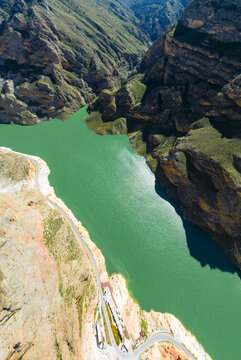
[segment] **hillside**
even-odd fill
[[[166,30],[168,26],[176,21],[182,14],[189,0],[135,0],[130,2],[130,7],[134,12],[136,16],[140,21],[140,25],[144,32],[150,36],[152,41],[153,41],[160,37]]]
[[[97,292],[87,259],[81,247],[69,226],[63,220],[56,210],[51,209],[46,203],[45,199],[34,187],[33,177],[36,171],[24,156],[5,152],[0,150],[0,191],[1,195],[0,212],[0,260],[0,335],[1,339],[0,354],[0,359],[67,359],[80,358],[82,342],[81,333],[85,321],[92,313],[90,304],[94,301],[94,307],[97,300]],[[90,309],[85,312],[83,307],[86,302]]]
[[[108,87],[111,83],[120,84],[121,79],[125,79],[129,71],[137,64],[141,52],[146,51],[149,40],[138,27],[138,21],[130,10],[123,8],[117,0],[100,1],[94,0],[90,1],[80,0],[65,1],[53,0],[38,0],[26,1],[20,0],[11,6],[11,2],[1,2],[1,8],[7,21],[2,22],[0,29],[0,87],[1,91],[0,100],[0,122],[5,123],[14,122],[22,124],[32,124],[53,117],[66,117],[89,101],[101,88]]]
[[[162,34],[168,25],[177,19],[184,7],[179,0],[172,1],[163,1],[157,5],[152,1],[84,0],[14,0],[8,1],[0,0],[0,123],[17,123],[25,125],[29,125],[56,117],[64,119],[94,98],[102,89],[118,87],[139,64],[152,39]]]
[[[198,225],[208,233],[236,266],[241,270],[241,244],[240,240],[241,226],[241,191],[241,85],[240,81],[241,67],[241,43],[240,26],[241,6],[238,0],[223,1],[219,0],[193,0],[186,9],[179,22],[166,34],[152,45],[141,65],[141,73],[127,80],[123,86],[112,91],[102,91],[99,97],[90,106],[88,110],[94,112],[87,121],[90,127],[100,133],[125,131],[122,124],[126,124],[131,142],[139,154],[146,156],[147,161],[161,185],[172,199],[180,205],[185,218]]]

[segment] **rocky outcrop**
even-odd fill
[[[235,159],[239,159],[234,153],[240,154],[240,140],[235,139],[233,140],[222,138],[220,133],[211,126],[206,119],[207,123],[206,125],[196,123],[201,127],[189,131],[185,137],[178,138],[175,143],[170,152],[165,156],[158,158],[158,165],[156,171],[156,175],[159,182],[166,191],[170,197],[174,199],[181,207],[184,217],[190,220],[210,234],[215,241],[233,263],[240,269],[241,259],[241,245],[240,241],[241,227],[241,173],[236,164],[235,168]]]
[[[136,147],[139,154],[146,156],[148,163],[160,182],[171,198],[175,199],[181,207],[185,218],[198,225],[208,233],[237,267],[241,269],[240,219],[241,215],[240,201],[241,177],[240,171],[241,145],[241,100],[240,84],[241,62],[241,38],[239,22],[241,11],[240,1],[234,0],[225,1],[217,0],[193,0],[189,4],[179,22],[165,35],[154,43],[145,56],[140,69],[142,73],[134,78],[143,89],[137,102],[134,97],[132,86],[133,78],[126,81],[120,89],[116,89],[111,98],[105,97],[101,108],[97,100],[89,106],[90,111],[100,112],[107,128],[106,122],[125,116],[128,131],[132,144]],[[111,101],[116,107],[114,116],[108,118],[105,113]]]
[[[1,0],[0,6],[0,123],[17,123],[25,125],[30,125],[56,117],[64,119],[94,98],[104,88],[111,89],[119,86],[138,65],[151,40],[164,32],[164,29],[180,15],[187,0],[164,1],[160,4],[152,1],[146,2],[131,2],[111,0],[88,2],[84,0],[66,2],[50,0],[13,0],[9,1]],[[145,19],[139,10],[145,8]],[[6,83],[12,82],[11,92]]]
[[[148,52],[141,67],[145,72],[145,81],[149,89],[146,101],[146,110],[153,109],[152,118],[157,121],[164,128],[171,130],[175,129],[182,132],[186,132],[194,121],[199,119],[203,116],[209,117],[213,123],[223,131],[225,135],[237,135],[236,130],[240,124],[241,109],[238,103],[240,92],[239,74],[241,70],[241,58],[240,47],[241,39],[238,16],[241,12],[240,2],[236,1],[226,2],[217,0],[213,2],[195,0],[187,7],[184,15],[173,30],[155,43]]]
[[[189,0],[135,0],[130,2],[131,7],[135,14],[140,20],[141,28],[150,36],[153,41],[160,37],[166,30],[169,25],[173,23],[182,15],[183,11]]]
[[[3,7],[8,9],[8,18],[0,25],[0,123],[7,123],[13,122],[28,125],[55,117],[67,118],[72,113],[90,101],[102,88],[109,87],[111,83],[118,85],[136,65],[140,60],[140,53],[147,48],[148,39],[138,27],[135,18],[128,10],[124,11],[119,3],[107,1],[97,1],[93,4],[83,1],[65,4],[60,1],[29,1],[17,0]],[[102,17],[97,16],[102,12]],[[122,34],[121,39],[118,34]]]

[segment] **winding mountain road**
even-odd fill
[[[75,226],[71,220],[68,216],[60,207],[50,200],[46,198],[46,201],[60,213],[68,223],[88,255],[90,261],[95,275],[96,280],[99,293],[99,302],[102,306],[112,346],[114,349],[117,356],[122,360],[136,360],[139,356],[153,345],[159,342],[168,342],[174,345],[184,352],[189,357],[194,360],[196,359],[182,344],[169,333],[166,331],[162,331],[150,337],[141,345],[133,351],[127,353],[123,353],[117,346],[113,335],[109,318],[106,307],[105,300],[104,300],[101,286],[101,282],[97,266],[92,254],[84,240],[79,233]],[[41,192],[38,179],[39,175],[40,169],[38,162],[34,159],[28,156],[28,159],[34,164],[36,169],[35,184],[37,191]]]

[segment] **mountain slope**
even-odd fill
[[[151,39],[155,40],[161,36],[166,30],[168,26],[176,21],[182,14],[184,9],[189,1],[190,0],[136,0],[131,3],[131,8],[134,12],[136,16],[140,20],[143,31],[150,35]]]
[[[72,113],[91,100],[101,89],[119,86],[140,61],[151,40],[164,31],[166,27],[179,16],[183,9],[182,2],[187,0],[163,0],[159,5],[152,1],[96,0],[62,0],[0,0],[0,44],[0,122],[5,123],[11,122],[29,125],[55,117],[66,118]],[[143,10],[146,15],[143,19]]]
[[[111,132],[111,123],[105,123],[114,120],[115,132],[117,124],[126,121],[129,134],[132,143],[140,154],[144,155],[163,188],[181,207],[184,217],[203,228],[215,241],[237,267],[241,269],[241,139],[241,39],[240,27],[241,5],[238,0],[192,0],[177,25],[164,36],[153,44],[147,53],[141,67],[143,73],[129,79],[121,88],[111,92],[102,92],[97,100],[89,107],[90,111],[98,111],[102,114],[92,115],[88,121],[91,128],[96,127],[94,118],[101,133],[104,121],[105,129]]]
[[[94,307],[97,301],[97,292],[88,261],[82,248],[71,229],[58,213],[47,205],[45,199],[34,187],[33,177],[36,171],[24,156],[5,152],[0,149],[0,189],[1,193],[0,212],[0,260],[0,335],[1,339],[0,352],[0,359],[79,359],[82,354],[83,326],[92,315],[91,305],[94,300]],[[88,310],[83,309],[85,302],[88,306]]]
[[[14,4],[15,0],[0,0],[0,22],[3,22],[1,21],[6,20],[9,16],[9,14],[11,10],[12,5]]]
[[[137,20],[130,10],[125,9],[115,0],[100,1],[94,0],[89,1],[81,0],[64,1],[54,0],[39,0],[27,1],[19,0],[11,8],[9,4],[3,7],[9,15],[8,19],[1,24],[0,33],[0,86],[1,90],[0,103],[0,121],[8,123],[12,121],[23,124],[30,124],[53,117],[60,116],[64,112],[65,117],[82,106],[102,87],[106,87],[110,81],[118,82],[121,78],[125,78],[131,68],[138,60],[139,53],[147,48],[148,40],[137,26]],[[113,70],[116,65],[117,69]]]

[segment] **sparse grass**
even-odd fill
[[[127,86],[135,100],[136,105],[137,104],[140,103],[146,90],[146,85],[141,82],[143,75],[142,74],[138,74],[130,79],[127,83]]]
[[[61,360],[62,358],[60,348],[56,338],[55,344],[56,352],[56,358],[57,360]]]
[[[136,151],[137,155],[144,156],[148,165],[153,172],[155,172],[157,165],[157,159],[152,156],[151,154],[146,152],[146,144],[143,140],[142,137],[142,133],[140,129],[139,131],[138,131],[131,133],[128,134],[132,147],[136,149]]]
[[[111,326],[111,327],[115,341],[117,345],[118,347],[121,341],[118,330],[114,323],[114,321],[112,315],[108,306],[107,307],[107,311],[109,318]]]
[[[83,310],[84,294],[79,300],[77,304],[78,315],[79,325],[79,335],[81,338],[82,328],[82,320]]]
[[[110,345],[111,345],[111,342],[107,326],[106,321],[104,315],[103,317],[104,326],[106,337],[106,343]]]
[[[131,144],[136,150],[136,153],[139,155],[145,156],[146,154],[146,144],[143,140],[142,137],[142,133],[140,129],[139,131],[138,131],[128,134]]]
[[[64,341],[65,340],[66,343],[68,347],[70,353],[75,354],[75,350],[71,340],[69,340],[69,339],[66,334]]]
[[[155,137],[158,141],[161,144],[157,146],[153,152],[156,155],[154,156],[160,157],[168,155],[168,154],[171,149],[173,145],[175,140],[175,136],[166,136],[162,134],[158,135],[155,135]]]
[[[155,173],[157,167],[157,163],[158,163],[157,159],[154,159],[151,154],[146,154],[146,156],[145,156],[147,164],[150,168],[153,173]]]
[[[59,289],[58,287],[59,291],[59,292],[62,298],[64,296],[64,292],[63,289],[64,291],[63,286],[63,279],[61,275],[59,273]]]
[[[141,332],[142,330],[145,334],[147,338],[148,330],[148,324],[145,318],[143,316],[141,319]]]
[[[92,279],[89,279],[89,280],[85,288],[84,297],[85,295],[85,308],[87,312],[89,307],[89,306],[92,300],[94,299],[95,295],[95,287],[93,283]]]
[[[103,122],[102,117],[100,112],[92,112],[90,116],[85,119],[85,121],[89,129],[94,131],[98,134],[100,135],[111,134],[116,134],[120,133],[123,134],[127,133],[126,119],[124,118],[119,118],[113,121],[109,122]]]
[[[202,118],[194,123],[193,123],[192,127],[195,128],[199,128],[208,127],[210,126],[210,122],[208,118],[202,117],[204,118]]]
[[[202,156],[206,157],[214,161],[224,168],[230,175],[232,179],[237,186],[241,186],[241,175],[235,168],[233,164],[233,155],[235,154],[241,158],[241,140],[236,138],[230,139],[226,138],[222,138],[221,134],[209,124],[208,126],[205,120],[205,126],[194,130],[191,130],[186,137],[181,138],[181,140],[178,145],[178,150],[183,151],[191,150],[189,151],[199,152],[199,157]]]
[[[180,152],[180,151],[175,153],[175,163],[177,167],[181,172],[182,173],[186,175],[187,177],[188,175],[186,160],[186,156],[184,152]]]
[[[64,223],[61,217],[57,215],[57,217],[50,217],[49,221],[46,224],[45,222],[44,233],[45,245],[51,250],[54,246],[55,238],[57,233],[60,229],[61,227]],[[53,252],[54,257],[56,255],[54,251]]]
[[[75,289],[76,288],[72,285],[70,283],[67,287],[65,294],[65,298],[66,304],[70,307],[72,306],[73,300],[74,299],[76,298]]]
[[[0,286],[4,278],[4,275],[1,271],[0,269]]]
[[[95,295],[95,287],[92,281],[92,279],[89,279],[87,284],[85,287],[83,294],[77,303],[78,316],[79,320],[79,334],[81,337],[82,327],[82,321],[83,311],[87,312],[91,302],[94,299]],[[95,310],[94,316],[96,315],[96,311]],[[97,311],[97,306],[96,309]]]
[[[44,76],[39,80],[36,82],[40,84],[45,84],[47,85],[54,90],[56,90],[56,85],[53,84],[50,78],[51,77],[45,76]]]
[[[0,176],[3,175],[9,178],[14,181],[18,181],[25,180],[28,178],[29,174],[29,165],[28,161],[25,156],[13,153],[9,153],[2,151],[0,151]]]
[[[95,285],[94,281],[90,275],[90,269],[82,248],[79,242],[68,223],[62,218],[56,210],[51,208],[46,203],[41,211],[44,221],[44,242],[50,253],[57,264],[59,272],[59,277],[58,290],[62,298],[61,308],[63,309],[63,318],[62,329],[65,334],[64,338],[70,354],[75,354],[74,326],[77,325],[77,319],[73,314],[77,310],[78,314],[79,332],[80,337],[82,332],[83,320],[88,321],[86,313],[91,303],[96,296]],[[56,347],[57,359],[63,343],[59,344],[60,350]]]
[[[120,9],[119,16],[111,6],[109,0],[102,1],[95,0],[88,2],[81,0],[72,0],[71,2],[64,0],[61,1],[53,0],[48,1],[52,7],[55,18],[55,25],[59,31],[67,34],[67,38],[71,41],[66,42],[70,47],[75,46],[84,49],[84,53],[93,53],[101,55],[99,57],[104,67],[110,62],[110,57],[115,58],[117,48],[120,52],[135,53],[141,50],[145,50],[146,46],[145,41],[140,40],[140,30],[135,27],[130,19],[133,15],[126,10],[126,14],[121,15],[121,5],[114,1],[116,7]],[[108,46],[107,40],[108,38],[112,46]]]
[[[48,248],[57,262],[58,264],[62,261],[68,262],[73,260],[82,259],[81,254],[81,250],[78,242],[72,230],[58,214],[57,212],[52,212],[49,217],[45,221],[44,232],[44,236],[45,244]],[[63,240],[64,238],[64,243],[61,243],[60,239]]]
[[[19,113],[19,118],[21,119],[21,123],[25,125],[31,125],[35,124],[37,119],[36,115],[35,115],[28,110],[26,110]]]

